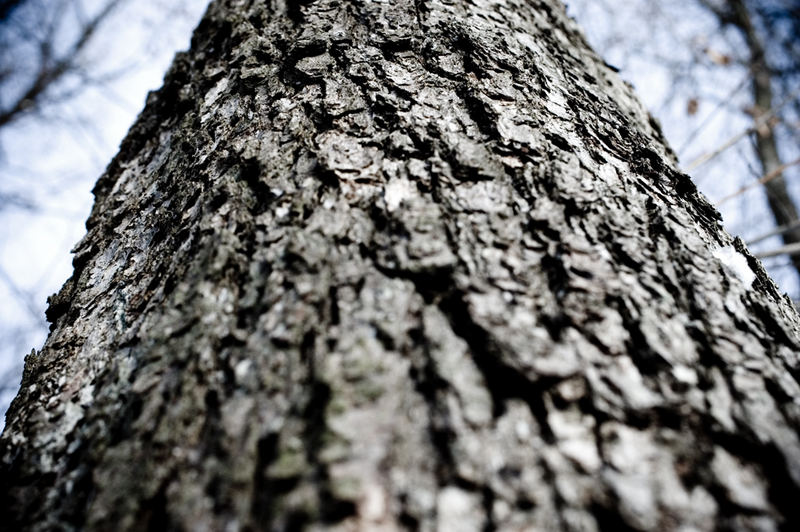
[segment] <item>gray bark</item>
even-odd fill
[[[14,529],[35,530],[713,530],[798,529],[800,492],[800,320],[753,256],[720,228],[717,214],[677,167],[660,134],[631,91],[590,49],[556,0],[312,1],[229,0],[213,2],[187,53],[179,56],[98,184],[87,236],[75,247],[75,274],[49,303],[52,331],[42,351],[28,356],[23,382],[0,440],[0,522]]]

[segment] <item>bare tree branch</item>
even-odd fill
[[[794,230],[800,227],[800,220],[799,220],[792,223],[774,228],[774,229],[762,234],[747,241],[746,240],[746,245],[751,246],[768,238],[784,234],[786,232]]]
[[[800,157],[790,162],[781,165],[757,180],[742,187],[735,192],[724,197],[715,203],[716,208],[717,207],[730,200],[757,186],[765,184],[783,175],[781,174],[788,168],[800,164]]]
[[[758,131],[769,124],[770,120],[774,119],[777,112],[781,109],[788,103],[796,98],[800,91],[798,90],[776,107],[773,108],[763,113],[754,121],[753,125],[731,137],[715,149],[705,154],[700,156],[688,164],[685,169],[687,173],[709,162],[734,145],[748,135]]]
[[[793,257],[800,256],[800,243],[793,243],[771,250],[756,254],[755,256],[761,259],[782,255],[787,255]]]
[[[36,108],[40,103],[43,96],[53,85],[68,73],[76,71],[79,65],[78,60],[81,53],[89,43],[101,23],[116,9],[122,4],[125,0],[110,0],[105,6],[81,28],[80,34],[67,51],[57,59],[52,59],[53,36],[54,28],[48,30],[49,35],[40,44],[40,65],[38,73],[29,85],[15,101],[0,112],[0,128],[12,122],[24,113]]]

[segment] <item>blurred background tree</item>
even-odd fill
[[[24,354],[40,346],[48,330],[44,315],[46,297],[58,289],[71,273],[69,250],[81,237],[92,200],[89,191],[143,104],[147,91],[157,87],[176,50],[187,47],[191,33],[208,0],[0,0],[0,301],[0,413],[5,411],[18,386]],[[774,278],[793,299],[800,300],[800,224],[797,213],[800,190],[800,8],[796,0],[569,0],[569,12],[578,19],[593,46],[628,79],[662,125],[683,166],[710,200],[718,204],[729,232],[742,236],[761,255]]]
[[[190,33],[208,3],[203,0],[0,0],[0,302],[0,413],[4,413],[18,386],[24,355],[42,344],[48,329],[44,314],[47,299],[71,274],[70,248],[81,238],[91,203],[91,188],[141,108],[148,90],[159,88],[164,72],[178,49],[188,47]]]
[[[800,4],[789,0],[732,0],[724,1],[700,0],[701,5],[715,15],[721,32],[731,27],[745,43],[744,51],[737,58],[747,69],[751,105],[744,109],[754,122],[750,129],[752,147],[761,175],[754,183],[763,185],[764,194],[777,226],[773,232],[782,238],[784,246],[769,251],[761,256],[774,256],[787,255],[794,269],[800,273],[800,225],[796,203],[789,190],[783,175],[787,169],[800,163],[800,158],[789,161],[781,157],[780,152],[798,146],[797,110],[800,85]],[[779,149],[779,139],[785,139],[786,148]],[[786,109],[787,104],[794,105]]]

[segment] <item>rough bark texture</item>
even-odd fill
[[[99,182],[86,238],[75,249],[75,274],[49,305],[53,330],[42,352],[29,356],[21,390],[10,411],[0,450],[2,525],[17,529],[354,530],[796,530],[800,521],[800,376],[798,316],[749,252],[720,229],[716,213],[676,169],[669,149],[627,86],[593,54],[556,0],[282,1],[230,0],[214,2],[196,34],[191,52],[180,56]]]

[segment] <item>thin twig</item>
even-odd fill
[[[699,133],[703,131],[711,122],[718,112],[722,110],[738,92],[744,88],[751,79],[749,73],[727,96],[727,97],[719,102],[713,110],[712,110],[686,139],[677,152],[680,156],[691,145]]]
[[[762,185],[778,177],[788,168],[795,165],[800,164],[800,157],[790,162],[781,165],[757,180],[742,187],[733,193],[724,197],[714,204],[717,208],[724,203],[759,185]]]
[[[700,156],[687,165],[685,171],[688,173],[713,159],[751,133],[757,131],[769,122],[776,114],[780,110],[788,103],[794,100],[800,94],[800,90],[796,90],[785,98],[779,105],[769,110],[763,114],[749,127],[745,130],[733,136],[717,148],[710,152]]]
[[[800,243],[793,243],[775,249],[756,254],[756,258],[762,259],[782,255],[795,256],[800,255]]]
[[[743,131],[733,136],[717,148],[712,151],[698,157],[691,162],[685,169],[687,173],[710,161],[751,133],[758,130],[763,126],[773,117],[776,110],[772,109],[765,113],[749,127]]]
[[[36,305],[34,296],[27,291],[20,288],[11,276],[0,266],[0,280],[6,284],[8,288],[19,301],[35,322],[46,326],[45,316],[42,310]]]
[[[766,239],[771,237],[780,235],[798,228],[800,228],[800,220],[797,220],[789,224],[779,226],[774,228],[768,232],[762,234],[746,242],[746,246],[751,246]]]

